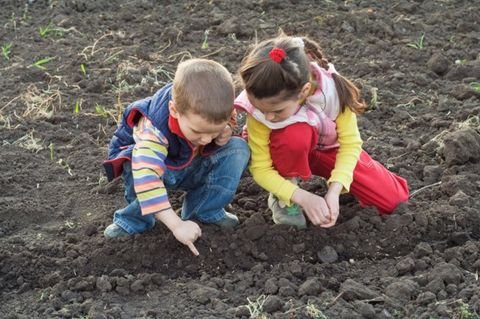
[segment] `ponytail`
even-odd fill
[[[348,107],[350,108],[352,112],[359,114],[363,113],[367,107],[364,101],[361,97],[360,92],[353,82],[337,73],[333,73],[332,75],[336,88],[342,112]],[[304,44],[304,49],[307,56],[312,60],[318,63],[319,66],[326,70],[329,70],[328,61],[324,56],[320,47],[317,43],[307,37],[302,37]]]

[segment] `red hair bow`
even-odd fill
[[[284,49],[280,48],[272,48],[272,49],[269,53],[269,57],[275,62],[280,64],[285,58],[287,55]]]

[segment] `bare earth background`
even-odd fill
[[[479,2],[468,0],[383,1],[223,0],[199,1],[107,0],[39,1],[0,0],[0,43],[3,53],[0,62],[0,318],[423,318],[480,319],[480,163],[480,47]],[[111,221],[113,211],[123,206],[122,183],[106,183],[101,165],[120,110],[131,101],[150,95],[170,80],[179,61],[192,57],[209,57],[224,64],[234,74],[249,44],[275,35],[280,26],[289,34],[303,34],[318,39],[338,71],[358,82],[372,109],[358,120],[366,150],[390,169],[408,179],[412,191],[411,204],[399,207],[394,215],[380,218],[373,209],[361,208],[350,195],[343,196],[339,223],[334,228],[297,230],[273,224],[266,206],[266,194],[246,173],[232,205],[242,224],[235,231],[223,231],[215,226],[202,226],[205,235],[196,243],[202,255],[194,257],[161,224],[147,234],[119,240],[104,240],[102,231]],[[304,183],[304,187],[321,195],[326,191],[321,180]],[[182,194],[170,194],[175,207],[179,207]]]

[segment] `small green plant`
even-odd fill
[[[116,122],[118,123],[118,121],[116,117],[115,116],[114,112],[111,111],[106,109],[104,106],[97,103],[96,102],[95,109],[95,113],[101,117],[106,118],[111,118]],[[121,115],[121,111],[119,114]]]
[[[50,143],[48,147],[49,147],[50,153],[50,160],[53,161],[54,159],[54,147],[53,143]]]
[[[74,113],[77,114],[79,113],[81,108],[82,100],[80,99],[81,100],[77,100],[75,103],[74,109]]]
[[[457,315],[453,318],[464,319],[480,319],[480,314],[470,308],[470,306],[462,300],[459,300],[458,302]]]
[[[420,38],[413,42],[407,44],[407,46],[420,50],[424,48],[424,41],[425,35],[423,32],[421,36],[420,37]]]
[[[82,63],[80,66],[80,69],[82,73],[86,78],[87,76],[87,70],[86,65]]]
[[[16,32],[17,28],[17,23],[16,19],[15,12],[12,12],[11,18],[10,19],[10,23],[12,26],[13,31]],[[7,26],[6,24],[5,26]]]
[[[46,38],[52,35],[57,37],[61,37],[64,35],[65,29],[53,26],[53,25],[50,24],[45,27],[39,27],[39,34],[41,38]]]
[[[25,3],[24,10],[23,9],[22,20],[24,21],[26,21],[30,18],[29,13],[28,7],[29,9],[28,3]]]
[[[374,87],[370,90],[371,95],[370,104],[369,102],[369,107],[372,109],[377,109],[378,105],[378,88]]]
[[[8,61],[10,58],[11,50],[13,43],[10,42],[2,46],[2,55],[4,59]]]
[[[462,300],[459,300],[459,305],[457,309],[457,315],[452,318],[461,319],[480,319],[480,314],[470,308],[470,306]]]
[[[480,82],[473,82],[469,83],[470,87],[477,93],[480,93]]]
[[[205,30],[204,33],[204,39],[201,46],[201,49],[207,49],[209,48],[208,39],[209,30]]]
[[[102,117],[108,118],[108,110],[107,112],[104,106],[97,103],[95,106],[95,112]]]
[[[46,69],[44,65],[45,64],[56,58],[57,57],[47,57],[45,58],[39,59],[32,63],[32,66],[36,67],[43,70]]]

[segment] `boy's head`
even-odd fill
[[[233,81],[231,75],[226,68],[214,61],[203,59],[190,59],[179,64],[176,71],[173,83],[173,100],[169,102],[170,114],[178,120],[181,129],[186,138],[195,144],[202,145],[206,144],[219,135],[225,127],[231,117],[233,110],[233,105],[235,94]]]

